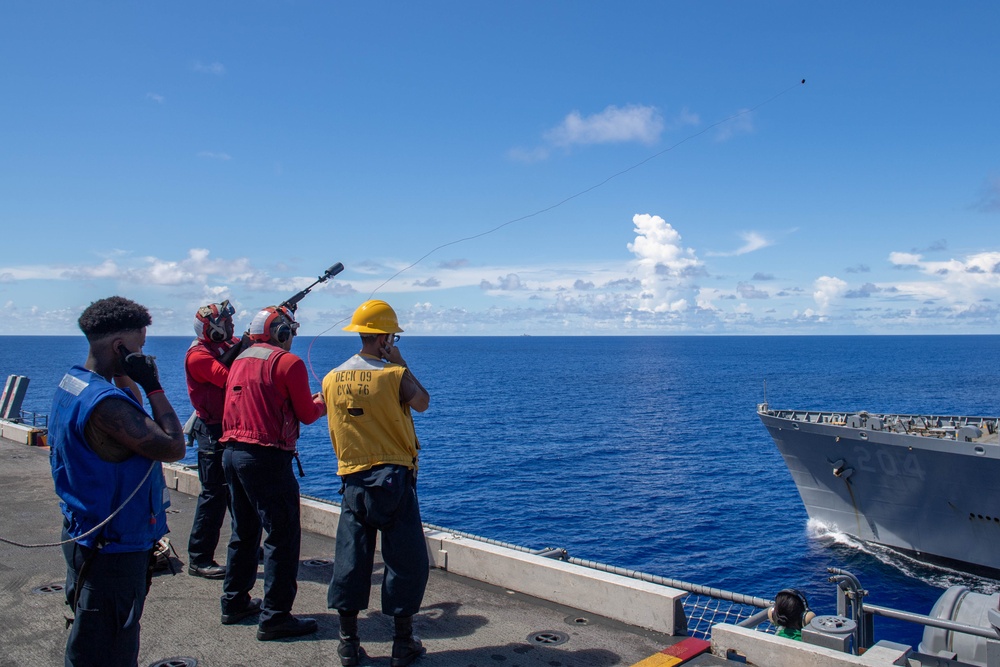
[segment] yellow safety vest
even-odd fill
[[[325,377],[322,386],[327,412],[330,436],[338,462],[338,475],[343,476],[363,471],[377,465],[392,464],[416,469],[419,446],[409,406],[400,402],[399,389],[406,367],[359,355],[355,355]]]

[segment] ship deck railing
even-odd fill
[[[692,583],[585,559],[570,557],[566,549],[555,547],[548,547],[533,549],[516,544],[505,542],[428,523],[423,523],[426,529],[448,532],[454,535],[505,548],[563,561],[579,566],[685,591],[689,594],[682,601],[688,635],[705,640],[710,639],[712,626],[718,623],[741,625],[764,614],[763,624],[759,619],[751,626],[763,632],[775,633],[775,628],[766,618],[766,609],[773,605],[773,601],[760,597]]]
[[[1000,429],[1000,418],[979,416],[930,415],[857,412],[842,412],[771,409],[765,404],[760,404],[757,413],[794,422],[855,428],[871,431],[884,431],[944,439],[967,439],[971,441],[982,441],[997,434]],[[978,437],[973,429],[979,429]]]

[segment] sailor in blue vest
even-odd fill
[[[63,550],[67,565],[66,599],[75,616],[66,646],[65,663],[67,667],[113,666],[136,667],[139,649],[139,624],[150,582],[150,561],[154,544],[167,532],[165,509],[170,503],[159,462],[180,460],[185,452],[184,430],[160,385],[154,358],[141,354],[151,319],[146,307],[118,296],[92,302],[77,321],[90,346],[86,364],[69,369],[56,390],[49,421],[52,472],[63,515]],[[144,410],[138,387],[145,392],[153,417]]]

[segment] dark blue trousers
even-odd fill
[[[337,534],[333,576],[328,591],[328,608],[344,611],[358,611],[368,608],[377,533],[381,532],[381,551],[385,569],[381,591],[382,613],[394,616],[412,616],[419,611],[429,574],[429,562],[412,471],[402,466],[386,465],[343,477],[344,489]]]
[[[263,530],[268,533],[263,543],[264,565],[264,594],[259,624],[263,626],[279,624],[289,617],[296,594],[301,535],[299,501],[299,486],[292,469],[293,452],[253,444],[228,442],[224,452],[223,461],[231,498],[232,534],[228,549],[227,573],[223,583],[222,614],[244,610],[252,598],[249,594],[257,578],[259,548]]]
[[[148,588],[147,576],[152,551],[108,554],[101,553],[74,543],[69,543],[62,546],[67,565],[66,593],[67,601],[75,615],[66,646],[65,667],[136,667],[139,651],[140,621]],[[70,535],[63,529],[63,540],[69,539]],[[86,569],[81,580],[81,570],[86,562]]]
[[[218,441],[222,433],[221,424],[207,424],[197,417],[194,424],[193,431],[198,443],[198,467],[201,491],[198,497],[188,547],[190,564],[201,567],[212,565],[215,561],[215,554],[229,501],[229,488],[227,484],[223,464],[223,450]]]

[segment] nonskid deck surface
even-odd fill
[[[421,612],[414,618],[414,628],[429,651],[416,665],[455,667],[551,667],[633,665],[680,640],[460,577],[433,569]],[[335,665],[338,627],[337,614],[326,608],[326,588],[332,571],[333,539],[303,532],[298,594],[293,613],[318,619],[319,633],[296,640],[257,642],[253,618],[234,626],[221,626],[219,601],[221,583],[186,574],[186,548],[196,498],[174,492],[168,516],[170,539],[182,560],[172,559],[179,574],[161,573],[154,578],[142,620],[142,638],[139,665],[145,667],[176,657],[197,659],[199,667],[300,665],[305,667]],[[0,542],[0,667],[61,665],[67,632],[64,617],[69,614],[61,588],[65,578],[65,565],[60,548],[25,549]],[[0,440],[0,537],[33,544],[59,541],[61,516],[52,487],[47,450]],[[371,609],[361,614],[359,626],[370,666],[388,666],[393,620],[378,612],[382,562],[376,562]],[[703,654],[685,665],[722,665],[726,662]],[[228,521],[216,558],[224,564]],[[262,596],[262,570],[252,595]]]

